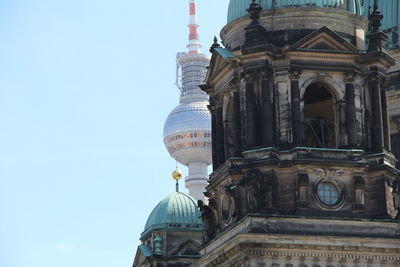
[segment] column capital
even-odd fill
[[[390,78],[386,76],[382,75],[381,78],[380,83],[381,81],[381,90],[387,90],[389,88],[390,84]]]
[[[230,87],[232,92],[236,91],[240,91],[240,78],[234,77],[236,78],[234,78],[230,81],[228,86]]]
[[[382,82],[383,75],[381,73],[377,72],[372,72],[369,74],[369,78],[371,82],[372,81],[380,83]]]
[[[354,83],[356,77],[356,73],[352,71],[350,72],[346,72],[344,75],[344,82],[347,83]]]
[[[400,114],[396,115],[391,116],[392,119],[398,126],[400,129]]]
[[[254,73],[242,72],[240,76],[242,77],[240,78],[246,82],[246,83],[251,82],[253,82],[255,77],[255,74]]]
[[[289,78],[292,80],[299,80],[302,73],[302,71],[300,70],[293,70],[289,71]]]
[[[267,79],[270,75],[271,77],[271,70],[267,69],[263,70],[262,70],[257,73],[258,76],[262,79]]]
[[[217,107],[221,106],[220,105],[219,101],[214,97],[211,97],[209,101],[210,104],[207,106],[211,114],[211,115],[215,115]]]
[[[233,97],[233,93],[236,91],[240,91],[239,90],[236,86],[232,86],[229,84],[223,91],[223,93],[222,91],[223,96],[227,96],[227,97],[231,98]]]

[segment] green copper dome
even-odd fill
[[[337,8],[346,10],[351,12],[355,14],[362,14],[360,0],[257,0],[257,3],[262,6],[264,10],[268,9],[281,8],[309,7],[316,7]],[[247,15],[247,10],[252,0],[230,0],[228,11],[228,23],[242,16]]]
[[[196,200],[189,195],[179,192],[175,192],[164,199],[157,205],[151,213],[146,223],[144,231],[142,234],[142,239],[147,237],[152,232],[156,230],[165,230],[188,231],[202,231],[202,222],[200,218],[201,215],[198,209]]]

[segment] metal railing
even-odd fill
[[[305,142],[306,146],[310,147],[329,148],[334,147],[335,134],[334,129],[329,125],[325,119],[305,119],[304,123],[305,135]]]

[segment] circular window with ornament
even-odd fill
[[[343,191],[344,191],[341,185],[337,182],[333,180],[326,180],[324,179],[317,183],[316,188],[316,194],[318,201],[323,207],[328,208],[337,208],[343,201]]]

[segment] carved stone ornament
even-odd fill
[[[346,72],[345,75],[344,82],[347,83],[352,83],[354,82],[356,77],[356,73],[354,72]]]
[[[345,172],[344,170],[326,169],[319,168],[315,168],[313,171],[314,175],[320,178],[325,178],[329,180],[330,180],[341,177]]]
[[[218,40],[216,36],[214,36],[213,42],[212,46],[211,46],[209,51],[212,53],[214,52],[216,48],[220,48],[221,47],[218,42]]]
[[[375,81],[379,83],[379,85],[382,81],[383,77],[381,74],[377,73],[372,73],[370,76],[370,80],[373,81]]]
[[[213,98],[210,98],[209,102],[211,103],[207,106],[209,110],[212,115],[215,115],[217,107],[218,107],[219,103],[219,102],[215,97],[211,97]]]
[[[252,21],[252,24],[259,24],[258,20],[260,17],[260,12],[261,12],[263,8],[255,1],[257,0],[252,0],[252,2],[247,10]]]
[[[250,83],[254,82],[255,76],[255,74],[253,73],[245,73],[247,74],[242,74],[242,77],[245,83]]]
[[[296,80],[300,79],[301,73],[303,73],[299,70],[292,70],[289,75],[289,78],[292,80]]]
[[[236,91],[240,91],[240,79],[236,78],[235,78],[231,80],[228,85],[231,89],[231,91],[232,93]]]
[[[388,87],[389,89],[390,83],[390,78],[385,76],[381,76],[381,83],[380,87],[381,85],[381,90],[387,90]]]
[[[387,213],[394,219],[399,215],[400,205],[400,182],[396,181],[391,185],[389,181],[386,181],[385,186]]]
[[[223,89],[222,93],[224,97],[226,97],[231,98],[233,94],[232,93],[233,88],[229,86],[227,86]]]

